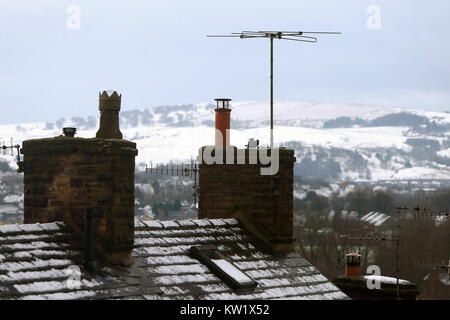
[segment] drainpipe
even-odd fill
[[[86,209],[85,218],[85,266],[90,272],[95,274],[97,270],[97,263],[95,259],[94,236],[94,226],[93,217],[94,213],[93,210]]]

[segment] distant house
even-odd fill
[[[391,217],[383,213],[371,211],[362,217],[361,216],[361,221],[372,224],[373,225],[377,227],[381,226],[387,222]]]
[[[0,206],[0,221],[4,223],[16,223],[23,220],[23,210],[24,204],[23,200],[23,195],[10,194],[4,197],[2,203]]]
[[[15,204],[8,203],[6,204],[0,204],[0,221],[4,223],[16,223],[23,220],[23,206],[22,208],[18,206]]]
[[[389,215],[379,212],[372,211],[362,216],[360,220],[365,223],[369,225],[373,230],[377,232],[382,230],[387,231],[388,231],[393,228],[392,227],[392,223],[393,221]]]

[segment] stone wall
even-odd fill
[[[295,159],[293,150],[279,148],[279,169],[276,175],[261,175],[260,170],[262,166],[258,157],[257,164],[249,164],[249,149],[240,149],[245,155],[245,164],[237,164],[238,149],[234,148],[234,164],[207,164],[203,161],[199,165],[199,218],[216,218],[247,217],[252,219],[264,233],[270,243],[292,243],[293,231],[293,167]]]
[[[95,241],[108,253],[113,253],[130,250],[134,241],[134,177],[136,149],[136,144],[125,140],[113,139],[95,139],[61,137],[28,140],[23,142],[24,166],[24,223],[63,221],[79,230],[82,235],[84,229],[85,213],[89,210],[94,214],[94,221]]]

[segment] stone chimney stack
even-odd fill
[[[249,143],[247,149],[239,149],[230,145],[229,136],[231,110],[229,103],[232,99],[224,98],[215,99],[217,103],[215,111],[215,127],[216,137],[214,146],[205,146],[199,149],[199,200],[198,218],[238,218],[241,224],[264,244],[266,248],[274,252],[287,252],[293,250],[293,169],[295,161],[294,151],[283,148],[261,148],[256,144]]]
[[[92,217],[95,242],[98,257],[114,264],[127,264],[131,262],[130,255],[134,240],[134,181],[135,159],[137,153],[136,144],[122,139],[118,124],[121,97],[115,91],[109,94],[105,91],[100,96],[100,110],[101,114],[100,127],[96,138],[86,138],[72,137],[71,134],[50,138],[28,140],[23,142],[24,166],[24,223],[42,223],[63,221],[84,243],[86,218],[88,212]]]
[[[207,146],[199,149],[203,156],[199,164],[199,205],[198,214],[199,218],[238,218],[245,228],[254,235],[271,250],[275,252],[289,251],[293,250],[293,167],[295,162],[294,151],[289,149],[279,148],[273,150],[252,148],[240,149],[231,146],[225,147]],[[271,161],[279,166],[273,175],[263,175],[260,170],[269,166],[261,157],[260,151],[265,154],[275,154]],[[215,160],[221,159],[223,161],[209,161],[206,156],[210,153],[208,149],[213,149],[212,154],[224,153]]]

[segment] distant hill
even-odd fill
[[[334,181],[351,180],[428,179],[450,179],[450,114],[445,112],[435,112],[359,105],[280,101],[275,103],[274,111],[275,125],[275,142],[294,149],[297,159],[294,172],[304,178]],[[176,161],[187,161],[196,157],[198,148],[204,145],[211,145],[214,141],[214,105],[204,103],[183,105],[162,106],[138,110],[123,110],[120,114],[120,126],[125,138],[136,142],[139,150],[136,164]],[[231,143],[242,148],[250,138],[257,138],[266,146],[269,140],[269,106],[267,102],[251,101],[247,102],[233,102]],[[61,128],[65,126],[75,126],[78,130],[78,136],[93,137],[98,129],[98,115],[85,118],[75,116],[70,119],[61,119],[55,122],[41,123],[24,123],[12,125],[0,125],[0,138],[8,144],[11,136],[16,144],[26,139],[56,136],[61,134]],[[15,167],[14,160],[7,154],[0,157]]]

